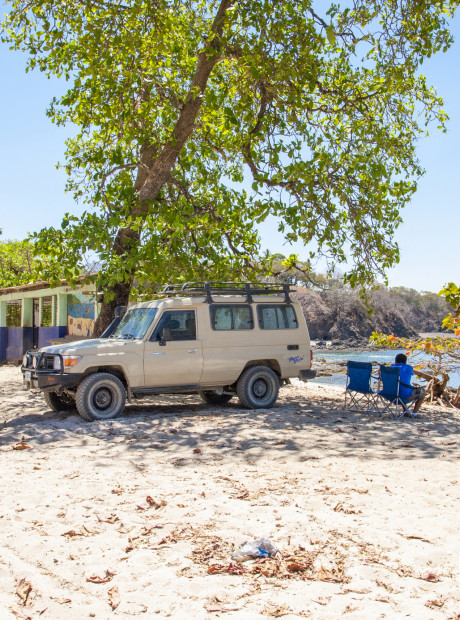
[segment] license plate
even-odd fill
[[[31,373],[30,371],[26,371],[24,374],[24,378],[25,382],[31,382]]]

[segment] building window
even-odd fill
[[[253,317],[251,308],[247,305],[235,305],[212,305],[210,309],[211,315],[211,324],[213,329],[217,331],[244,330],[248,330],[253,329],[254,325]]]
[[[21,300],[16,300],[7,302],[6,309],[6,327],[21,327],[21,322],[22,304]]]
[[[42,298],[42,306],[41,327],[49,327],[53,325],[53,321],[52,310],[53,305],[52,296],[47,296]]]
[[[270,330],[291,329],[297,328],[298,325],[294,309],[291,305],[259,305],[257,308],[259,325],[260,329]]]

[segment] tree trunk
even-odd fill
[[[129,298],[132,283],[128,282],[122,282],[113,286],[109,289],[114,296],[111,301],[106,301],[102,300],[101,310],[96,320],[92,338],[98,338],[102,334],[114,318],[115,308],[118,306],[128,306]]]
[[[102,300],[100,312],[96,320],[93,332],[93,337],[96,338],[102,334],[114,318],[114,314],[116,306],[127,306],[129,301],[130,292],[135,274],[133,272],[127,272],[127,280],[106,287]],[[140,235],[140,231],[134,231],[131,229],[120,229],[114,243],[114,255],[122,256],[130,250],[133,241],[139,241]],[[108,299],[109,295],[113,299]]]
[[[162,188],[170,179],[171,173],[175,166],[181,150],[192,132],[203,101],[202,95],[205,91],[209,77],[214,67],[219,61],[219,52],[221,48],[221,38],[227,10],[234,4],[234,0],[221,0],[210,32],[214,34],[199,53],[196,67],[189,91],[175,125],[172,139],[157,152],[155,147],[144,145],[141,149],[140,165],[134,189],[140,200],[132,206],[131,217],[137,218],[147,215],[150,202],[156,199]],[[114,296],[114,299],[107,302],[103,299],[100,313],[96,322],[93,336],[98,337],[110,323],[117,305],[127,305],[135,273],[128,273],[126,281],[103,288]],[[114,252],[120,256],[127,252],[129,241],[125,246],[125,240],[140,239],[141,231],[135,232],[127,228],[120,229],[114,244]],[[148,98],[148,91],[144,86],[140,94],[140,99]]]
[[[457,390],[456,395],[453,401],[453,403],[456,407],[460,408],[460,384]]]

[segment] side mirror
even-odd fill
[[[120,319],[124,316],[125,312],[126,314],[127,307],[125,306],[118,306],[115,308],[114,317]]]
[[[108,327],[104,331],[100,336],[100,338],[109,338],[114,331],[115,331],[119,324],[122,318],[126,312],[126,306],[116,306],[114,314],[114,318]]]
[[[166,346],[166,343],[168,339],[168,330],[166,329],[162,329],[159,334],[159,346]]]

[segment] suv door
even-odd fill
[[[144,356],[144,387],[188,386],[199,385],[203,369],[203,360],[202,345],[197,336],[196,315],[195,310],[168,310],[163,313],[149,340],[145,345]]]

